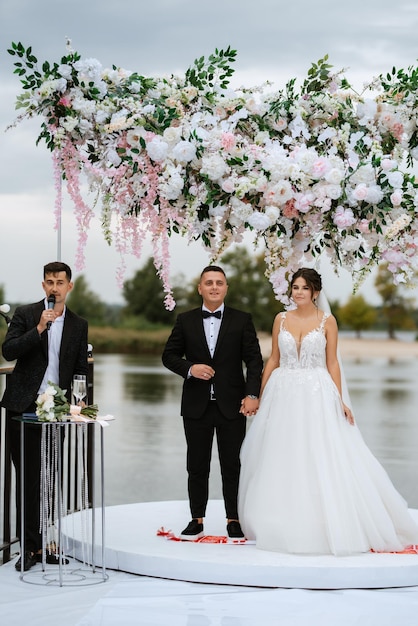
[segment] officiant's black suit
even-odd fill
[[[39,337],[37,325],[46,302],[42,301],[18,307],[14,314],[2,347],[3,357],[9,361],[17,360],[13,372],[8,377],[7,386],[0,404],[7,409],[8,431],[12,458],[16,469],[16,477],[18,518],[20,514],[20,497],[19,493],[20,483],[20,424],[12,419],[12,415],[19,415],[23,412],[34,412],[36,407],[35,401],[48,364],[48,334],[46,330]],[[41,427],[28,424],[25,428],[25,550],[36,552],[41,546],[41,537],[39,533],[39,487],[40,465],[40,443]],[[59,386],[67,391],[68,398],[70,398],[72,378],[75,373],[88,375],[87,345],[88,325],[86,321],[66,308],[59,357]],[[18,534],[20,534],[20,524],[18,519]]]
[[[225,306],[215,349],[212,358],[205,337],[201,307],[179,314],[162,356],[163,363],[169,369],[184,378],[181,407],[188,450],[187,463],[190,506],[193,519],[204,517],[208,498],[208,485],[211,450],[214,430],[216,430],[226,513],[228,519],[238,519],[237,498],[240,466],[239,455],[246,428],[246,417],[239,412],[242,399],[247,395],[259,395],[263,361],[255,329],[250,314]],[[216,371],[212,380],[206,381],[188,375],[191,366],[197,363],[207,363]],[[210,400],[212,384],[216,400]]]

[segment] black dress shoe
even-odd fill
[[[35,554],[29,551],[25,551],[23,556],[23,567],[24,571],[27,571],[38,562]],[[15,569],[18,571],[21,571],[21,559],[22,557],[19,557],[19,558],[15,565]]]
[[[243,533],[239,522],[237,521],[230,521],[227,525],[227,532],[229,537],[233,539],[243,539],[245,538],[244,533]]]
[[[59,556],[56,554],[47,552],[46,555],[45,560],[46,564],[53,565],[59,565]],[[42,554],[40,553],[35,554],[36,562],[41,563],[42,563]],[[63,557],[62,556],[61,564],[69,565],[69,561],[67,558]]]
[[[204,536],[203,528],[204,530],[203,524],[198,522],[197,519],[193,519],[188,525],[182,532],[180,535],[180,539],[184,540],[193,541]]]

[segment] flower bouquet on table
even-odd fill
[[[98,406],[94,404],[81,407],[72,407],[69,403],[65,395],[66,391],[61,389],[58,385],[48,381],[48,385],[44,392],[37,397],[36,404],[36,414],[39,421],[52,422],[66,421],[71,420],[73,413],[73,408],[77,409],[76,413],[83,416],[88,419],[96,419],[98,412]]]

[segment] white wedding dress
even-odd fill
[[[239,517],[246,538],[256,540],[257,548],[285,553],[345,555],[370,551],[402,551],[407,545],[418,544],[418,528],[407,510],[407,504],[392,484],[387,474],[366,445],[357,426],[350,425],[345,418],[338,391],[326,368],[324,323],[329,314],[325,313],[320,326],[304,337],[299,352],[295,339],[286,329],[286,314],[282,314],[281,327],[279,335],[280,366],[273,371],[264,390],[258,412],[246,435],[241,452],[241,472],[239,492]]]

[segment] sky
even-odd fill
[[[14,41],[31,47],[39,61],[58,62],[66,52],[66,40],[71,38],[72,46],[85,58],[97,58],[105,68],[114,65],[148,76],[183,74],[197,57],[210,55],[215,49],[230,46],[238,51],[232,86],[256,86],[268,79],[274,83],[272,90],[280,88],[293,76],[302,81],[312,63],[328,53],[330,63],[337,69],[346,68],[345,75],[358,90],[375,76],[396,67],[408,67],[417,63],[418,4],[413,0],[350,0],[342,3],[331,0],[293,0],[287,3],[280,0],[153,0],[149,3],[138,0],[0,0],[0,285],[4,286],[6,302],[29,302],[42,298],[42,266],[58,257],[74,268],[77,238],[71,204],[65,193],[60,244],[54,226],[54,193],[51,156],[44,143],[35,144],[43,120],[36,118],[4,131],[16,119],[15,100],[21,89],[19,78],[14,74],[13,59],[6,51]],[[84,274],[90,288],[106,303],[123,303],[122,293],[116,279],[116,270],[120,262],[118,254],[103,241],[99,212],[90,226],[85,268],[73,276]],[[190,246],[179,237],[172,240],[172,276],[183,273],[187,281],[194,279],[210,259],[200,243]],[[321,269],[327,297],[344,303],[352,293],[351,277],[343,269],[337,277],[329,266],[322,264]],[[142,259],[127,258],[126,279],[131,278],[148,258],[151,249],[145,245]],[[372,275],[362,286],[360,292],[370,303],[379,304]]]

